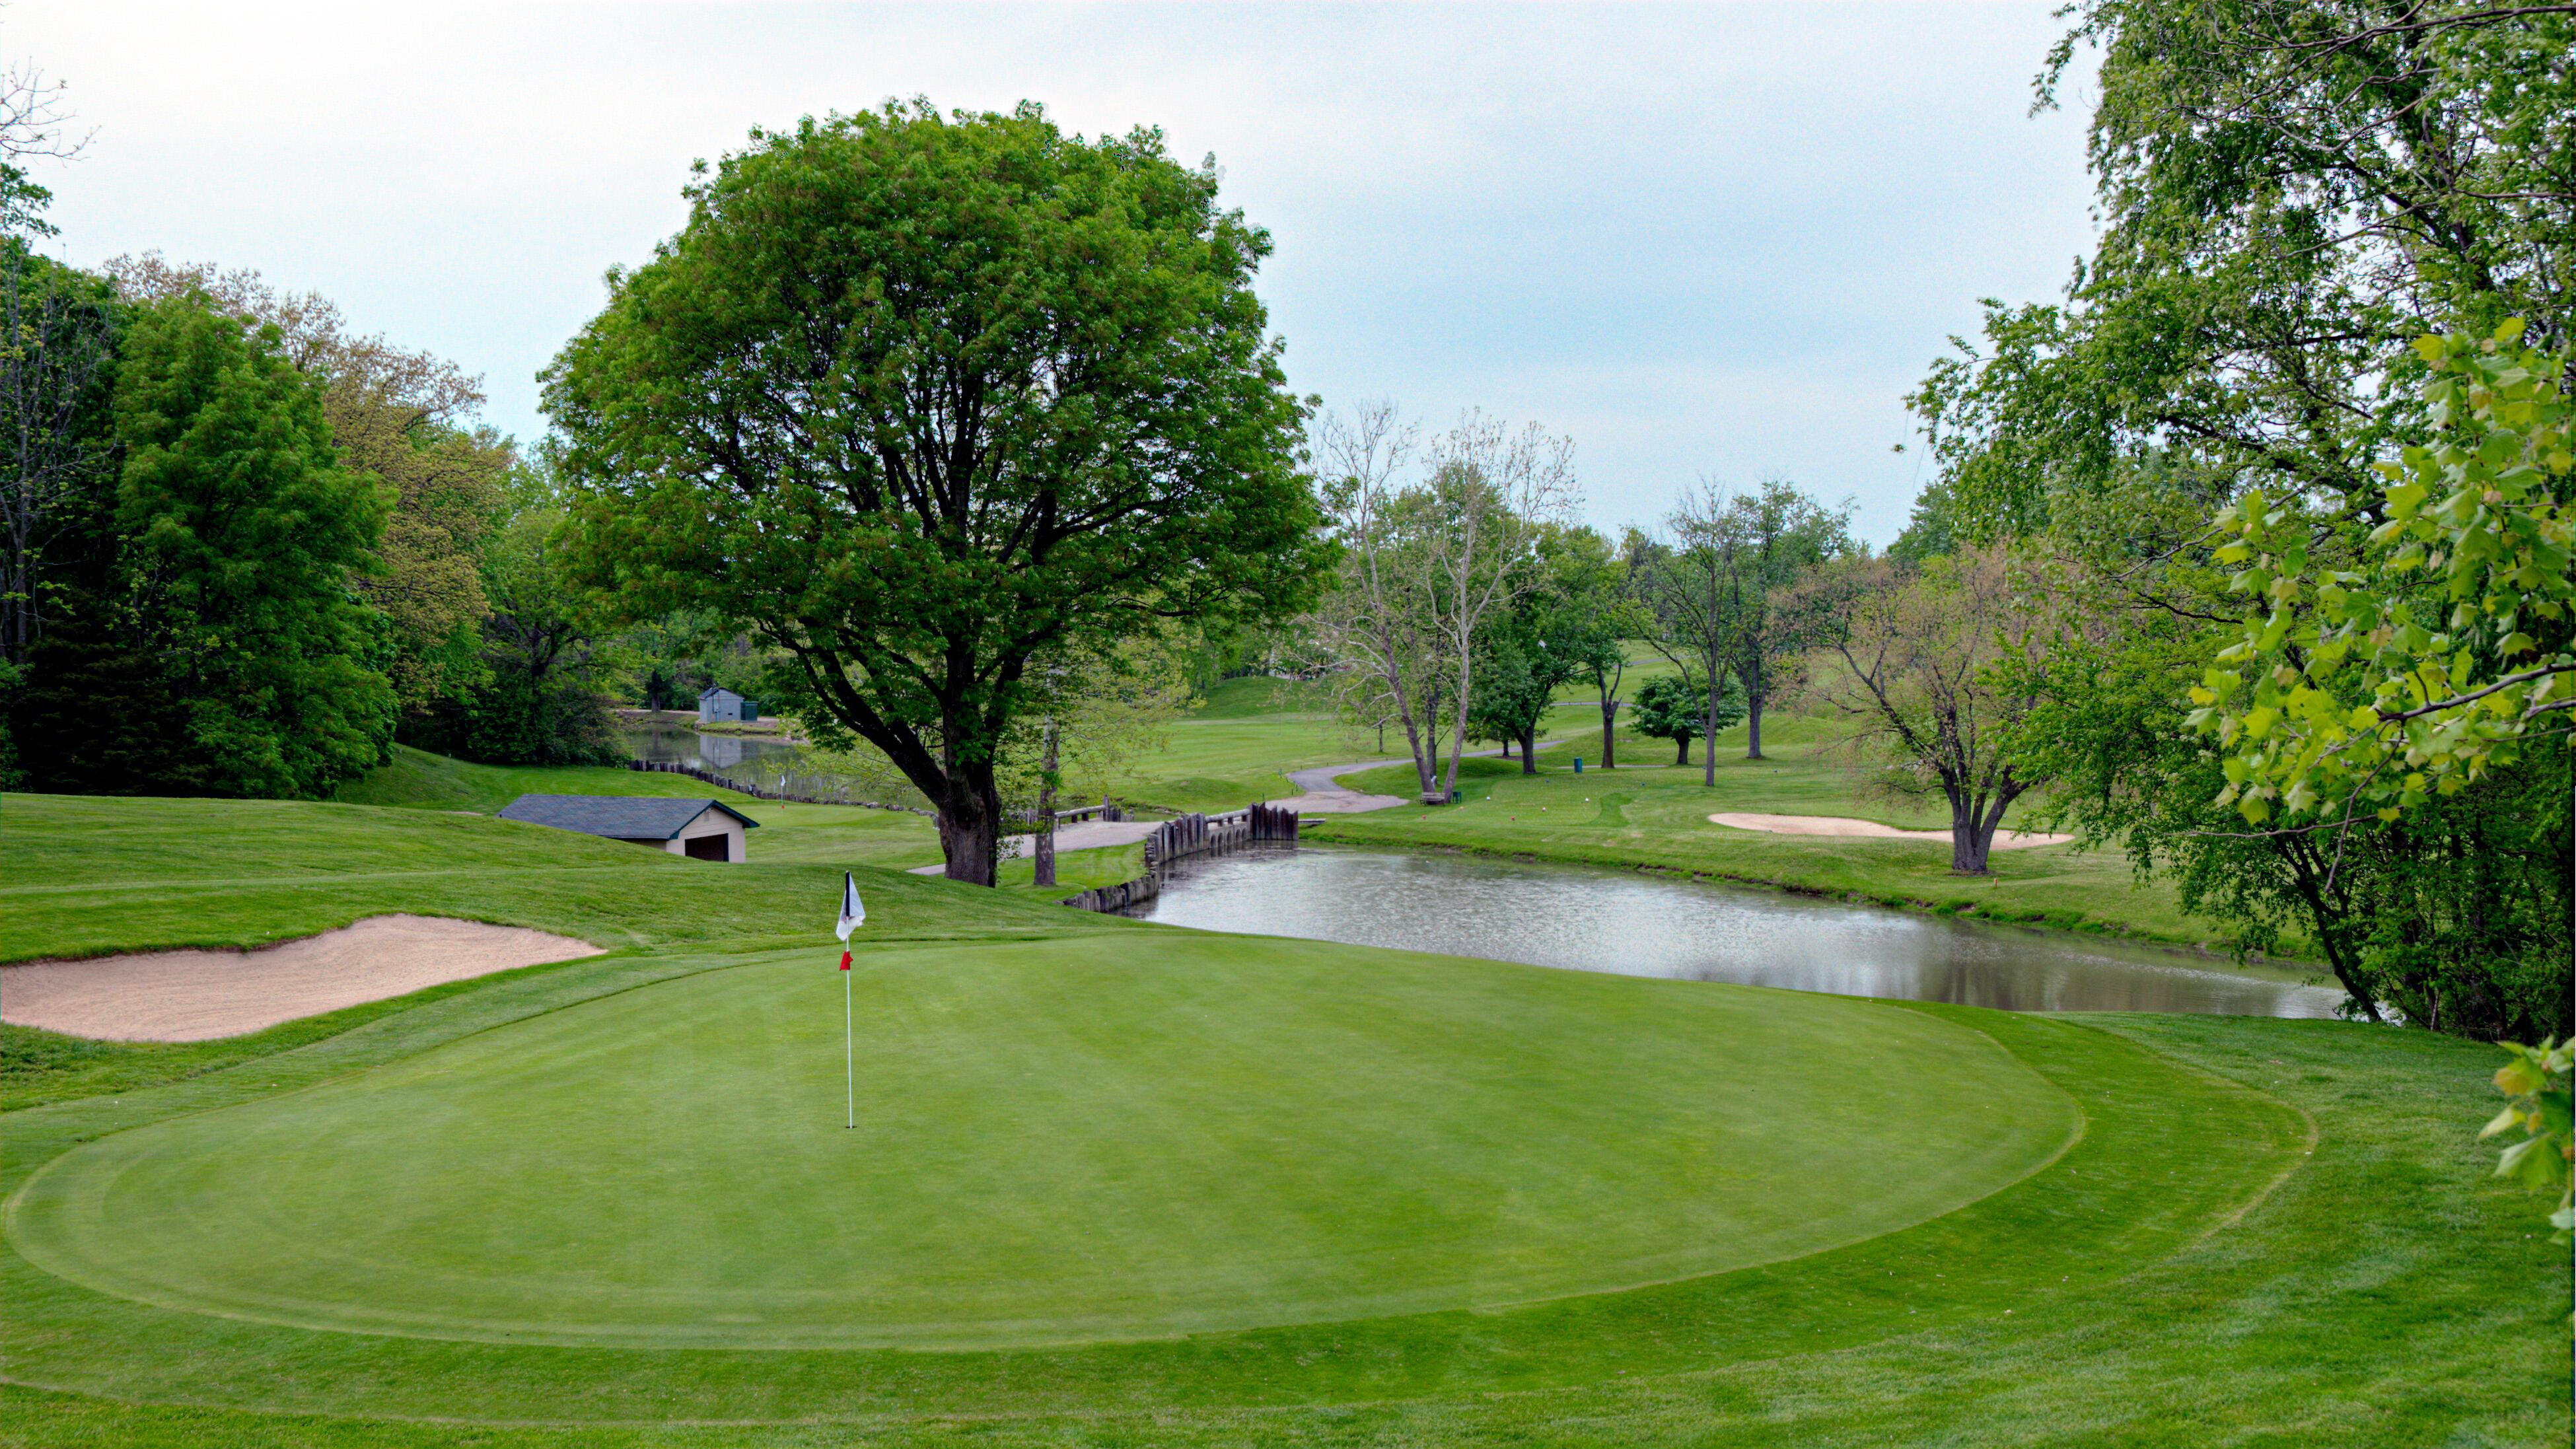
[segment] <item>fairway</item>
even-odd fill
[[[519,1342],[761,1348],[984,1347],[1143,1338],[1528,1302],[1741,1269],[1890,1233],[1991,1194],[2052,1161],[2082,1130],[2073,1100],[1980,1032],[1933,1016],[1840,998],[1600,976],[1290,942],[1159,933],[1150,937],[894,951],[871,957],[859,977],[859,1131],[844,1130],[839,980],[812,952],[759,958],[579,1004],[334,1082],[118,1134],[58,1158],[12,1201],[10,1241],[38,1267],[100,1290],[169,1307],[304,1327]],[[1873,1069],[1851,1073],[1839,1042],[1869,1039]]]

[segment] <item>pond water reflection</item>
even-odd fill
[[[1557,967],[2039,1011],[2111,1010],[2331,1017],[2341,994],[2280,970],[2233,968],[2221,961],[2049,932],[1983,925],[1742,888],[1721,887],[1617,871],[1349,849],[1252,849],[1176,863],[1154,903],[1130,913],[1169,924],[1483,957]]]
[[[671,763],[715,771],[729,771],[768,758],[791,759],[799,755],[801,747],[784,743],[775,738],[699,732],[685,724],[649,722],[631,724],[624,730],[631,759]]]

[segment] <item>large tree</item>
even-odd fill
[[[607,707],[604,686],[620,642],[607,640],[580,608],[582,599],[565,583],[557,549],[564,516],[551,473],[542,456],[516,473],[511,491],[512,517],[482,541],[480,596],[489,602],[479,626],[480,679],[436,700],[407,722],[408,739],[441,753],[497,764],[620,764],[628,754]]]
[[[2563,349],[2571,333],[2569,270],[2576,261],[2576,12],[2564,6],[2244,0],[2088,0],[2041,82],[2050,88],[2079,43],[2102,51],[2091,147],[2104,235],[2059,305],[1990,306],[1984,340],[1935,366],[1916,396],[1942,470],[1898,550],[1917,557],[2013,534],[2062,557],[2109,628],[2098,659],[2047,674],[2049,729],[2023,733],[2042,766],[2060,772],[2057,807],[2096,836],[2116,836],[2252,945],[2292,927],[2326,954],[2360,1009],[2408,997],[2407,1020],[2475,1031],[2549,1018],[2506,1003],[2550,996],[2510,984],[2521,962],[2555,961],[2563,1001],[2567,920],[2546,872],[2470,870],[2528,803],[2510,737],[2554,701],[2542,677],[2566,651],[2564,623],[2522,600],[2527,581],[2563,579],[2566,474],[2526,432],[2546,406],[2527,348]],[[2424,911],[2377,892],[2382,881],[2438,879]],[[2560,815],[2533,838],[2544,857],[2566,858],[2569,827]],[[2503,931],[2554,922],[2555,941]],[[2378,937],[2402,921],[2403,949]]]
[[[2160,485],[2222,503],[2241,487],[2349,494],[2392,439],[2411,440],[2418,360],[2403,349],[2423,332],[2489,331],[2507,315],[2526,319],[2532,343],[2563,348],[2576,321],[2576,60],[2576,11],[2565,5],[2490,5],[2478,0],[2086,0],[2069,8],[2076,24],[2039,77],[2045,105],[2080,44],[2102,52],[2089,146],[2103,236],[2060,305],[1989,306],[1984,340],[1937,364],[1914,397],[1944,471],[1918,507],[1917,534],[1981,539],[2063,525],[2145,465]],[[2101,513],[2101,530],[2145,558],[2194,546],[2204,509],[2177,512],[2170,535],[2117,504]]]
[[[16,677],[61,601],[69,547],[104,536],[100,515],[108,506],[113,455],[110,397],[119,314],[111,290],[95,277],[52,262],[16,238],[0,238],[0,690]]]
[[[1544,548],[1548,569],[1548,612],[1543,626],[1551,652],[1567,661],[1571,677],[1588,680],[1595,690],[1601,721],[1600,767],[1616,768],[1615,727],[1622,683],[1628,664],[1628,641],[1649,632],[1652,623],[1633,596],[1631,571],[1626,560],[1603,535],[1587,527],[1556,530]]]
[[[1557,525],[1542,529],[1536,545],[1536,566],[1527,591],[1481,633],[1475,691],[1470,701],[1470,734],[1479,739],[1493,738],[1521,745],[1523,773],[1534,775],[1537,738],[1558,689],[1588,677],[1604,689],[1604,768],[1611,767],[1609,731],[1618,677],[1624,668],[1621,627],[1628,615],[1618,564],[1606,540],[1588,527]]]
[[[783,651],[788,701],[827,745],[855,736],[883,751],[936,804],[950,878],[990,884],[1000,827],[996,759],[1026,701],[1031,660],[1062,651],[1103,651],[1168,621],[1281,614],[1301,604],[1320,565],[1311,494],[1294,466],[1302,420],[1252,284],[1270,238],[1218,203],[1218,172],[1175,163],[1153,130],[1091,140],[1064,134],[1033,104],[1011,113],[943,116],[922,103],[762,132],[687,188],[690,220],[641,267],[611,274],[611,300],[546,372],[545,405],[568,442],[562,463],[577,492],[570,550],[581,579],[637,619],[702,607]]]
[[[1722,676],[1722,688],[1714,694],[1686,673],[1650,678],[1636,693],[1632,727],[1641,736],[1674,740],[1677,746],[1676,767],[1687,767],[1690,741],[1729,727],[1745,718],[1745,707],[1741,690],[1731,676]]]

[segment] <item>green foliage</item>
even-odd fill
[[[398,349],[383,337],[353,334],[335,304],[313,292],[282,292],[254,270],[176,263],[149,252],[114,258],[105,265],[121,295],[135,305],[198,298],[219,313],[278,328],[280,354],[322,388],[322,407],[343,467],[375,475],[390,493],[390,509],[377,553],[381,567],[355,581],[361,594],[381,615],[389,650],[384,668],[405,714],[414,715],[477,679],[478,623],[487,607],[478,582],[478,554],[485,535],[504,515],[501,496],[516,453],[511,442],[470,419],[484,399],[479,382],[431,353]]]
[[[2563,197],[2576,165],[2576,97],[2568,68],[2576,17],[2548,7],[2488,7],[2452,0],[2395,12],[2247,0],[2084,0],[2041,80],[2043,105],[2080,48],[2101,53],[2090,145],[2102,239],[2057,304],[1989,303],[1983,335],[1933,367],[1913,398],[1940,470],[1896,552],[1915,557],[2002,539],[2044,537],[2091,637],[2046,671],[2044,699],[2016,741],[2036,772],[2055,772],[2051,807],[2096,839],[2120,841],[2140,871],[2170,872],[2185,903],[2222,920],[2242,950],[2304,935],[2344,981],[2360,1014],[2393,1004],[2410,1023],[2473,1034],[2567,1031],[2568,834],[2562,748],[2495,712],[2510,693],[2464,698],[2564,647],[2531,609],[2509,626],[2428,570],[2394,571],[2390,484],[2377,465],[2446,467],[2437,452],[2488,446],[2463,434],[2475,382],[2455,357],[2406,346],[2429,329],[2487,339],[2508,316],[2527,319],[2528,333],[2479,364],[2500,379],[2524,346],[2562,355],[2572,338],[2567,276],[2576,248]],[[2437,422],[2423,401],[2427,382],[2457,393],[2451,418]],[[2511,668],[2499,653],[2518,626],[2533,645]],[[2285,572],[2304,575],[2286,606],[2271,593]],[[2425,480],[2429,509],[2462,485]],[[2205,693],[2195,724],[2180,701],[2196,682]],[[2384,611],[2372,625],[2342,613],[2346,603]],[[2214,654],[2250,644],[2252,651],[2212,671]]]
[[[375,662],[383,648],[378,616],[351,593],[351,578],[374,570],[388,503],[375,479],[340,466],[315,385],[277,353],[274,328],[254,334],[192,299],[172,299],[138,311],[123,340],[115,407],[124,461],[112,524],[123,543],[85,631],[69,631],[20,702],[18,735],[32,775],[52,787],[255,796],[316,796],[382,762],[393,731],[395,700]],[[100,748],[79,733],[101,712],[127,712],[128,749]]]
[[[2241,954],[2303,954],[2324,961],[2346,989],[2351,1014],[2376,1017],[2385,1002],[2411,1024],[2484,1037],[2562,1033],[2569,1028],[2566,965],[2571,869],[2565,817],[2569,757],[2564,739],[2533,741],[2524,758],[2454,795],[2437,795],[2401,822],[2344,832],[2250,831],[2233,809],[2213,803],[2227,784],[2207,737],[2185,726],[2180,686],[2205,665],[2212,645],[2207,630],[2171,618],[2110,638],[2062,644],[2051,657],[2040,703],[2018,733],[2017,757],[2054,782],[2042,814],[2053,824],[2123,850],[2140,876],[2168,880],[2185,910],[2223,924],[2226,942]]]
[[[123,312],[103,280],[34,253],[22,237],[0,238],[0,406],[13,421],[0,442],[0,785],[20,775],[8,725],[36,649],[51,626],[96,600],[113,558],[113,357]],[[6,170],[0,167],[0,203],[5,203]]]
[[[697,607],[787,653],[788,706],[826,745],[855,735],[884,752],[943,812],[960,878],[990,882],[999,805],[994,770],[1039,654],[1103,652],[1164,622],[1278,616],[1304,601],[1316,571],[1313,504],[1293,465],[1302,418],[1251,282],[1270,238],[1216,203],[1217,175],[1176,165],[1151,130],[1092,141],[1063,135],[1034,104],[1000,116],[892,107],[755,135],[690,189],[691,220],[642,267],[614,276],[612,299],[547,372],[546,405],[568,439],[577,577],[634,619]]]
[[[2255,489],[2218,515],[2221,564],[2242,565],[2228,586],[2262,605],[2193,688],[2190,724],[2218,738],[2228,785],[2218,798],[2255,824],[2323,815],[2332,824],[2366,813],[2391,823],[2435,794],[2453,794],[2515,756],[2525,735],[2569,710],[2576,672],[2576,583],[2569,404],[2562,387],[2571,359],[2515,346],[2524,328],[2507,322],[2491,339],[2424,338],[2417,350],[2431,367],[2423,398],[2436,438],[2377,468],[2381,484],[2346,495],[2335,522],[2372,523],[2349,567],[2335,567],[2312,551],[2321,520]]]
[[[2576,1165],[2576,1113],[2571,1113],[2571,1079],[2576,1077],[2576,1044],[2545,1037],[2538,1047],[2499,1042],[2514,1059],[2494,1073],[2494,1084],[2509,1102],[2480,1132],[2482,1140],[2521,1128],[2525,1136],[2502,1151],[2494,1174],[2536,1190],[2558,1189],[2558,1201],[2548,1220],[2564,1243],[2576,1228],[2576,1207],[2571,1207],[2571,1165]]]
[[[1583,676],[1600,640],[1600,620],[1586,613],[1582,601],[1557,588],[1553,570],[1546,580],[1480,631],[1469,699],[1468,738],[1479,740],[1502,740],[1532,748],[1559,688]],[[1535,765],[1524,755],[1524,769],[1534,771]]]
[[[2078,525],[2132,558],[2194,548],[2202,519],[2247,486],[2351,492],[2410,427],[2418,360],[2398,350],[2426,329],[2488,331],[2506,316],[2526,317],[2543,346],[2567,346],[2576,237],[2564,200],[2576,163],[2575,17],[2559,9],[2442,0],[2387,17],[2371,7],[2241,0],[2083,0],[2041,80],[2043,104],[2080,48],[2100,50],[2089,149],[2103,236],[2059,305],[2012,306],[1989,299],[1983,338],[1935,365],[1913,397],[1942,473],[1920,503],[1906,552]],[[2202,504],[2180,516],[2088,506],[2138,469]]]
[[[1677,674],[1655,676],[1637,690],[1633,705],[1632,728],[1640,735],[1676,742],[1680,763],[1687,763],[1690,741],[1701,738],[1712,715],[1708,689]],[[1714,718],[1719,729],[1726,729],[1746,719],[1747,708],[1743,691],[1731,675],[1725,675],[1715,706]]]
[[[430,750],[484,763],[540,765],[614,764],[626,759],[626,746],[607,710],[600,645],[565,581],[555,543],[564,521],[561,513],[537,507],[519,514],[487,540],[482,561],[482,592],[490,608],[480,624],[482,677],[406,723],[405,738]]]
[[[32,181],[23,167],[0,160],[0,230],[12,238],[55,235],[57,229],[41,215],[53,198],[49,189]]]
[[[1856,551],[1849,528],[1850,506],[1828,507],[1786,480],[1770,479],[1751,492],[1722,492],[1707,482],[1685,495],[1667,521],[1672,544],[1636,575],[1636,591],[1654,624],[1651,642],[1677,666],[1707,679],[1728,674],[1744,694],[1749,722],[1748,755],[1761,756],[1763,713],[1769,700],[1794,688],[1801,659],[1813,643],[1798,614],[1779,608],[1780,596],[1820,565]]]

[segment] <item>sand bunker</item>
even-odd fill
[[[1904,830],[1871,821],[1841,817],[1802,816],[1720,811],[1707,817],[1714,823],[1733,828],[1795,835],[1952,841],[1948,830]],[[2071,835],[1998,830],[1991,843],[1994,849],[2017,849],[2068,843],[2076,838]]]
[[[213,1039],[498,971],[601,954],[602,947],[537,930],[415,915],[387,915],[253,952],[181,950],[74,960],[50,960],[0,967],[0,1020],[91,1038],[181,1042]]]

